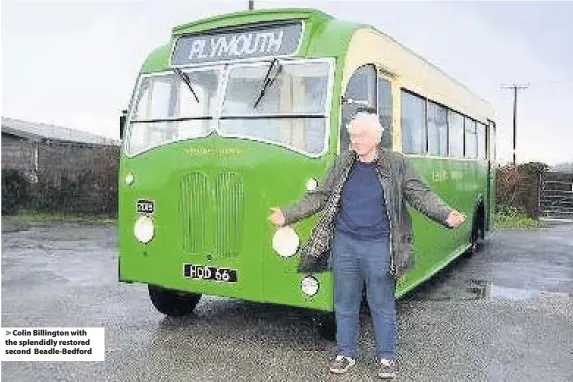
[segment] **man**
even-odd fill
[[[465,217],[447,205],[429,188],[403,154],[383,150],[380,145],[383,130],[375,110],[369,108],[358,111],[347,126],[350,135],[351,149],[343,152],[329,169],[326,178],[317,189],[307,192],[303,199],[292,205],[281,209],[273,208],[269,220],[279,226],[289,225],[322,211],[320,220],[300,249],[301,261],[298,269],[302,272],[315,272],[324,269],[325,258],[333,270],[337,354],[330,367],[331,372],[339,374],[346,372],[353,365],[358,354],[359,312],[364,283],[374,328],[377,354],[380,360],[380,369],[378,375],[382,378],[394,378],[396,353],[396,317],[394,296],[396,283],[413,264],[411,219],[405,201],[433,220],[449,228],[458,227],[464,222]]]

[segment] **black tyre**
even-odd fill
[[[470,247],[468,250],[468,255],[471,256],[475,255],[478,251],[479,248],[478,243],[478,237],[479,237],[475,222],[474,223],[471,233],[470,238]]]
[[[483,245],[483,220],[482,215],[478,213],[473,219],[472,228],[470,236],[470,247],[467,253],[471,256],[477,253],[482,249]]]
[[[152,303],[157,310],[162,313],[169,316],[176,317],[188,315],[193,311],[200,300],[201,294],[177,291],[164,288],[152,285],[148,285],[149,296]]]
[[[336,325],[335,316],[334,312],[330,313],[321,314],[318,319],[318,331],[321,337],[329,341],[336,341]]]

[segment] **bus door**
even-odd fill
[[[384,130],[381,143],[382,147],[388,150],[393,150],[393,129],[392,110],[393,106],[392,97],[392,84],[384,72],[375,68],[373,64],[368,64],[362,66],[355,70],[350,79],[343,98],[342,115],[342,121],[339,138],[339,143],[340,151],[347,150],[350,144],[349,135],[346,127],[352,117],[359,108],[369,107],[377,111]]]
[[[367,64],[356,69],[350,78],[343,97],[341,123],[339,137],[339,152],[347,150],[350,146],[350,139],[347,126],[351,119],[358,109],[366,107],[376,109],[377,105],[376,94],[377,96],[376,69],[373,64]]]

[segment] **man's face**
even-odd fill
[[[354,151],[359,155],[365,155],[369,153],[376,148],[380,141],[380,137],[378,137],[374,129],[367,126],[369,122],[365,121],[353,121],[349,130],[351,146]]]

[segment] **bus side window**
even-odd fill
[[[460,114],[451,110],[448,110],[449,142],[449,148],[448,152],[450,157],[458,158],[462,158],[464,154],[464,117]]]
[[[425,100],[421,97],[408,91],[401,90],[401,118],[402,152],[406,154],[425,154],[426,150],[426,129]]]
[[[393,141],[392,140],[392,94],[391,83],[386,79],[382,77],[378,77],[378,114],[384,130],[381,144],[384,149],[392,150]]]
[[[491,121],[489,121],[488,131],[487,136],[488,145],[487,152],[487,157],[490,161],[495,162],[496,160],[496,127],[495,122]]]
[[[476,159],[478,150],[478,142],[476,130],[476,121],[470,118],[465,117],[465,155],[466,158]]]
[[[377,103],[376,100],[377,96],[376,81],[376,70],[374,65],[368,64],[360,67],[353,73],[350,79],[345,93],[343,98],[342,109],[342,125],[340,131],[340,151],[348,150],[350,144],[349,134],[346,127],[352,116],[358,108],[366,106],[376,108]]]
[[[477,141],[478,139],[477,146],[478,144],[477,155],[478,159],[483,160],[487,158],[486,136],[486,126],[482,123],[477,122]]]

